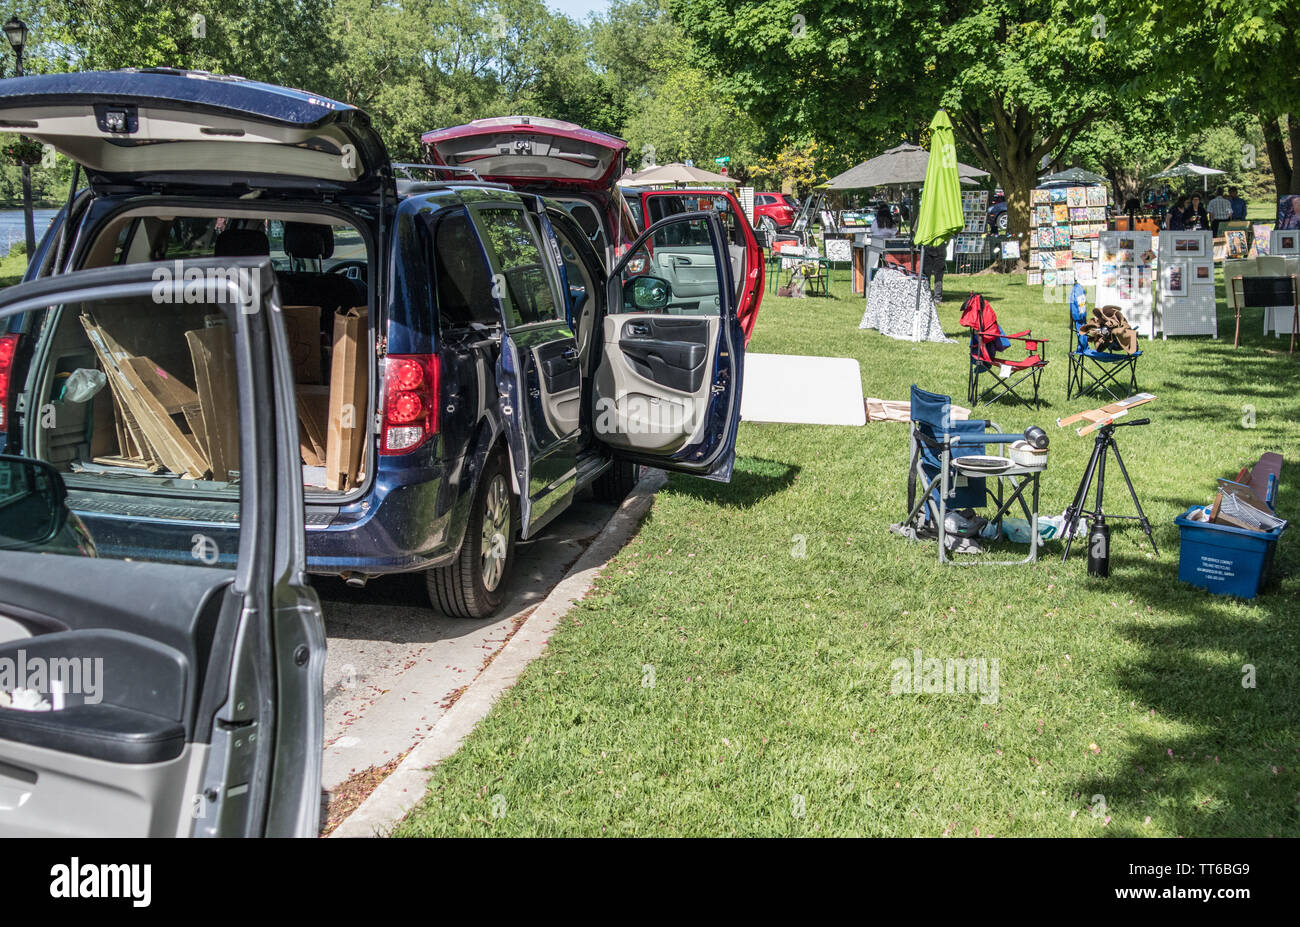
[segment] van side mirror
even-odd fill
[[[623,283],[623,298],[625,308],[643,311],[660,311],[667,307],[671,298],[671,288],[668,282],[656,277],[642,275],[633,277]]]
[[[0,549],[21,549],[41,546],[57,537],[67,523],[69,512],[66,506],[66,487],[60,474],[54,467],[43,461],[3,454],[0,458]]]

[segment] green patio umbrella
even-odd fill
[[[940,108],[931,121],[930,155],[926,168],[925,180],[913,236],[914,243],[920,247],[943,244],[954,234],[964,227],[958,166],[953,128],[947,113]],[[920,287],[918,286],[914,323],[914,340],[919,340],[920,312]],[[919,272],[924,277],[925,253],[922,249]]]

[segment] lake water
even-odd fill
[[[25,238],[24,218],[23,209],[0,210],[0,257],[7,256],[13,244],[23,242]],[[34,225],[36,242],[39,243],[50,222],[57,215],[58,209],[34,209]]]

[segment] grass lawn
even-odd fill
[[[904,513],[908,426],[876,423],[860,428],[743,424],[736,473],[729,486],[675,475],[658,495],[649,518],[519,682],[451,759],[435,771],[428,796],[400,828],[400,835],[1300,835],[1300,647],[1296,543],[1281,544],[1275,571],[1283,577],[1253,603],[1212,596],[1178,583],[1176,513],[1212,498],[1213,483],[1269,449],[1287,454],[1280,508],[1287,515],[1300,488],[1300,357],[1287,359],[1285,339],[1262,338],[1259,312],[1246,315],[1242,350],[1231,348],[1231,320],[1220,304],[1220,329],[1229,339],[1144,340],[1139,384],[1160,398],[1143,410],[1155,423],[1116,433],[1161,548],[1157,558],[1136,526],[1114,530],[1111,578],[1090,580],[1079,549],[1063,566],[1060,543],[1048,542],[1042,563],[1025,567],[940,567],[932,544],[912,544],[887,532]],[[911,382],[963,397],[967,362],[964,344],[903,344],[857,328],[863,305],[858,298],[788,300],[767,296],[751,351],[857,357],[866,395],[905,399]],[[990,297],[1006,324],[1051,338],[1042,412],[996,405],[991,417],[1010,430],[1041,422],[1052,435],[1052,462],[1042,481],[1042,513],[1059,515],[1073,494],[1093,441],[1054,426],[1055,417],[1099,403],[1065,402],[1067,311],[1015,276],[948,277],[940,319],[955,338],[960,299],[971,286]],[[927,657],[998,660],[997,703],[970,694],[892,694],[894,659],[911,660],[916,648]],[[1131,511],[1117,476],[1106,493],[1110,512]],[[1255,666],[1255,688],[1243,687],[1244,664]]]
[[[19,283],[27,267],[27,256],[23,253],[13,253],[0,258],[0,289]]]

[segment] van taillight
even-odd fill
[[[437,432],[440,368],[438,355],[424,354],[420,355],[387,355],[385,363],[385,395],[380,453],[386,455],[407,453],[419,447]]]
[[[20,335],[16,334],[0,335],[0,431],[6,431],[9,426],[8,418],[9,416],[11,376]]]

